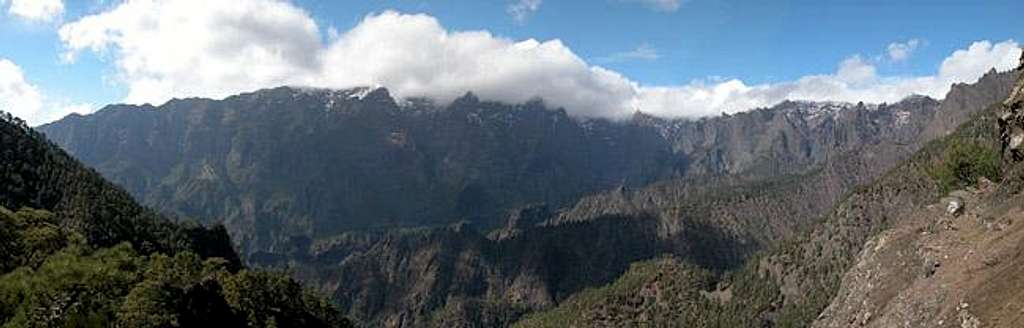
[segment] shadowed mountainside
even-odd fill
[[[135,203],[126,192],[101,178],[99,174],[81,164],[19,120],[0,111],[0,325],[7,327],[79,327],[86,326],[159,327],[209,325],[228,327],[274,326],[351,327],[350,323],[327,301],[303,289],[296,280],[281,274],[243,269],[224,227],[205,228],[196,224],[174,223]]]
[[[588,288],[627,280],[633,287],[645,280],[635,270],[698,277],[697,286],[722,285],[710,295],[758,293],[724,305],[693,303],[751,325],[755,322],[806,322],[807,309],[822,308],[818,283],[832,274],[802,273],[796,287],[783,268],[817,271],[760,252],[766,249],[791,250],[801,237],[833,219],[825,215],[855,187],[868,182],[907,158],[928,141],[939,116],[955,123],[998,99],[993,93],[971,88],[1000,88],[1011,73],[988,74],[978,84],[953,89],[972,96],[951,105],[922,97],[881,105],[789,102],[736,115],[692,121],[660,119],[640,114],[625,122],[573,119],[538,102],[514,106],[480,101],[470,94],[445,107],[422,101],[395,101],[384,89],[318,90],[279,88],[231,97],[222,101],[195,99],[173,101],[161,107],[111,107],[90,116],[74,116],[40,128],[85,161],[161,210],[197,218],[222,218],[254,264],[289,267],[297,276],[335,297],[349,314],[370,324],[386,326],[506,326],[524,314],[590,298]],[[845,262],[823,258],[830,271]],[[667,255],[671,259],[638,263]],[[677,295],[702,295],[691,290]],[[632,315],[651,315],[642,309]]]
[[[949,136],[928,143],[906,161],[883,174],[872,183],[852,191],[818,224],[753,257],[743,268],[711,279],[707,271],[674,258],[638,263],[612,284],[575,295],[554,309],[530,315],[516,324],[525,327],[567,327],[651,325],[703,327],[802,327],[811,325],[825,327],[873,326],[948,327],[1014,326],[1019,314],[1006,305],[1020,303],[1019,281],[1006,274],[1019,268],[1019,229],[1013,228],[1021,214],[1017,200],[1023,185],[1021,164],[999,154],[1000,147],[1009,153],[999,125],[1002,112],[990,105],[971,110],[970,119]]]
[[[500,226],[506,211],[529,204],[544,203],[556,208],[572,205],[585,195],[622,186],[633,188],[668,179],[712,178],[728,176],[752,180],[802,173],[866,145],[895,140],[912,144],[940,104],[924,97],[887,105],[791,102],[735,115],[697,120],[664,120],[641,114],[623,122],[573,119],[560,110],[547,109],[540,100],[516,106],[482,101],[469,94],[444,107],[422,100],[395,101],[385,89],[324,90],[281,87],[217,100],[197,99],[174,100],[160,107],[113,105],[88,116],[73,115],[38,130],[149,205],[161,211],[204,221],[222,220],[245,254],[288,249],[291,237],[321,238],[345,231],[444,225],[468,219],[484,229]]]

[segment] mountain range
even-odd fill
[[[857,255],[876,234],[901,227],[905,217],[925,217],[921,209],[951,191],[977,185],[982,177],[1002,186],[1004,177],[1014,177],[1014,162],[988,161],[1001,148],[992,108],[1011,93],[1019,73],[992,71],[973,84],[955,85],[943,101],[916,95],[892,104],[787,101],[768,108],[698,120],[664,119],[638,112],[627,120],[581,119],[537,100],[518,105],[484,101],[469,93],[447,105],[424,99],[395,99],[384,87],[337,90],[288,87],[261,90],[217,100],[192,98],[173,100],[161,106],[111,105],[91,115],[74,115],[38,128],[46,137],[162,215],[222,225],[248,265],[286,269],[313,289],[331,296],[345,314],[370,326],[625,326],[647,324],[698,326],[840,326],[851,316],[882,327],[898,317],[850,305],[877,290],[859,288],[885,278],[857,275],[859,266],[880,255]],[[998,220],[1005,212],[974,211],[968,213]],[[944,166],[959,159],[964,166]]]
[[[542,101],[513,105],[482,101],[469,94],[444,107],[423,100],[396,100],[384,89],[325,90],[284,87],[230,97],[224,100],[194,99],[174,100],[160,107],[113,105],[87,116],[75,115],[38,128],[51,139],[153,208],[207,222],[223,222],[246,253],[287,248],[285,241],[295,235],[319,238],[346,231],[441,225],[467,220],[486,228],[501,226],[508,210],[539,202],[557,208],[571,205],[585,195],[623,186],[629,188],[674,179],[729,177],[749,181],[803,172],[865,145],[886,142],[912,145],[924,129],[943,130],[931,124],[936,112],[952,113],[1006,93],[988,85],[976,88],[958,87],[952,92],[945,111],[939,101],[917,96],[891,105],[791,102],[734,115],[698,120],[666,120],[639,113],[627,121],[583,120],[570,117],[562,110],[546,108]],[[991,73],[978,83],[1006,86],[1009,75]]]

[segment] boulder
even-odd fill
[[[952,196],[944,199],[944,201],[946,204],[946,210],[947,214],[952,215],[950,216],[956,217],[960,215],[964,212],[965,205],[965,201],[959,197]]]
[[[937,259],[931,258],[926,258],[923,264],[923,275],[925,278],[930,277],[935,274],[935,273],[942,264]]]
[[[967,207],[967,203],[966,198],[971,197],[971,193],[963,191],[952,191],[946,197],[942,199],[942,203],[946,205],[946,213],[954,217],[958,216],[964,213],[964,209]]]

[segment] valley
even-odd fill
[[[423,100],[397,101],[384,89],[333,90],[284,88],[264,90],[220,100],[180,99],[157,108],[111,107],[89,116],[73,116],[40,128],[45,134],[156,209],[171,215],[223,222],[250,265],[285,269],[334,300],[356,320],[380,326],[506,326],[529,314],[571,304],[587,291],[632,276],[638,262],[699,275],[700,293],[752,270],[754,262],[778,276],[757,284],[782,284],[775,297],[785,300],[779,309],[747,314],[771,322],[783,322],[780,312],[800,322],[810,319],[795,311],[816,310],[825,299],[803,299],[801,291],[822,287],[786,285],[789,273],[769,252],[799,244],[803,234],[829,224],[828,214],[854,191],[886,173],[953,126],[963,123],[1008,93],[1017,74],[991,72],[973,85],[955,86],[944,102],[917,96],[889,105],[789,102],[744,113],[695,121],[667,120],[638,113],[627,121],[579,120],[535,102],[516,106],[482,101],[470,93],[446,107]],[[860,231],[840,249],[854,249],[857,241],[875,232]],[[846,263],[851,255],[838,255],[831,263]],[[837,280],[839,273],[830,271],[820,279]]]
[[[530,0],[401,0],[353,1],[283,0],[0,0],[0,328],[352,327],[433,328],[749,327],[754,328],[1024,328],[1024,50],[1019,0],[947,1]]]

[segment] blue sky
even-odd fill
[[[1020,1],[878,0],[729,1],[723,0],[685,0],[675,12],[664,12],[626,0],[567,1],[547,0],[521,25],[507,14],[508,1],[398,1],[350,1],[342,3],[318,1],[297,1],[300,5],[313,11],[315,17],[343,29],[354,26],[368,13],[391,9],[407,12],[425,12],[437,17],[445,26],[455,30],[485,30],[515,39],[560,39],[583,58],[594,59],[632,50],[644,44],[650,44],[660,56],[657,60],[637,60],[603,64],[637,80],[653,84],[677,84],[711,76],[741,77],[752,83],[792,80],[802,76],[833,71],[838,62],[853,54],[879,55],[885,53],[887,44],[916,39],[928,40],[929,45],[916,52],[917,60],[881,67],[882,71],[903,74],[925,74],[933,72],[941,60],[954,51],[979,40],[1020,40],[1024,30],[1019,14],[1024,7]]]
[[[385,86],[401,96],[431,96],[443,102],[470,89],[494,100],[519,101],[538,96],[577,115],[619,117],[637,110],[673,117],[697,117],[767,105],[782,99],[891,101],[915,92],[940,97],[949,83],[975,79],[986,66],[1006,69],[1014,64],[1024,27],[1017,16],[1024,7],[1020,0],[840,1],[616,0],[567,1],[543,0],[386,0],[320,1],[307,0],[174,1],[31,0],[54,5],[46,8],[18,4],[29,0],[0,0],[0,59],[20,71],[6,85],[24,84],[37,95],[0,89],[9,110],[35,124],[53,120],[70,111],[89,111],[112,102],[161,102],[173,97],[198,96],[217,97],[279,84],[343,87],[372,84]],[[379,53],[426,54],[409,63]],[[203,17],[182,21],[166,17],[175,12]],[[487,31],[484,37],[452,37],[465,31]],[[539,42],[535,49],[519,43],[531,38]],[[133,24],[124,22],[124,17],[146,17]],[[231,30],[220,26],[226,21],[235,22]],[[479,48],[480,55],[459,50]],[[4,84],[3,68],[0,64],[0,85]],[[392,38],[406,42],[380,42]]]

